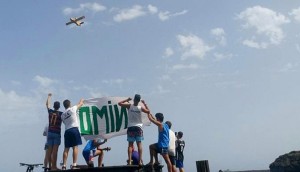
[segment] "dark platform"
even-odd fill
[[[143,165],[145,166],[131,165],[112,166],[98,167],[89,168],[85,165],[79,165],[80,169],[72,169],[53,171],[50,170],[49,172],[87,172],[125,172],[162,172],[163,165],[155,166]]]

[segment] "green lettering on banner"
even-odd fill
[[[109,110],[111,123],[111,132],[115,132],[115,127],[114,116],[112,107],[111,102],[112,101],[108,101],[109,106]]]
[[[106,128],[105,134],[116,132],[120,131],[122,129],[126,129],[128,126],[128,119],[127,108],[118,106],[117,104],[112,105],[110,100],[109,102],[108,100],[108,106],[102,106],[100,110],[97,106],[89,106],[81,107],[79,110],[79,114],[80,130],[82,135],[98,135],[99,133],[99,125],[98,121],[105,120]],[[124,128],[121,128],[123,123],[124,123]],[[99,120],[97,120],[99,116]],[[93,123],[92,121],[93,118]]]
[[[121,111],[119,115],[119,112],[118,105],[114,105],[115,112],[116,116],[116,131],[118,131],[122,128],[121,127],[123,120],[123,115],[124,117],[125,122],[124,129],[126,129],[128,125],[128,121],[127,110],[125,107],[121,107]]]
[[[92,126],[90,115],[90,111],[89,107],[81,107],[79,110],[80,127],[81,134],[84,135],[93,135]],[[87,124],[87,129],[84,128],[84,116],[85,116]],[[84,114],[86,115],[83,115]]]
[[[92,111],[94,123],[95,133],[95,135],[98,135],[99,134],[98,129],[97,115],[99,115],[99,116],[102,120],[103,116],[105,116],[106,126],[106,133],[109,133],[109,120],[108,115],[107,106],[102,106],[101,110],[99,110],[96,106],[92,106]]]

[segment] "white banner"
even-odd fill
[[[128,98],[129,97],[105,97],[101,98],[96,98],[84,100],[84,104],[79,110],[78,118],[79,118],[80,127],[79,127],[81,134],[84,138],[88,140],[97,138],[108,139],[117,136],[126,134],[128,123],[129,123],[128,118],[128,109],[123,107],[118,106],[118,102],[119,102]],[[149,126],[150,122],[146,114],[142,113],[143,126]],[[143,104],[141,103],[138,105],[143,106]],[[132,100],[130,103],[133,104]]]

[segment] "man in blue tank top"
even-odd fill
[[[149,147],[150,155],[150,163],[149,161],[148,165],[153,165],[153,156],[155,159],[155,165],[159,165],[157,154],[160,153],[164,159],[166,164],[167,164],[168,172],[172,172],[172,166],[169,157],[168,153],[169,141],[169,128],[167,124],[165,123],[163,123],[164,117],[165,116],[161,113],[156,113],[155,115],[155,119],[149,112],[148,116],[149,120],[156,125],[157,125],[158,129],[158,142],[150,145]]]

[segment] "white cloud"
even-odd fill
[[[234,56],[232,54],[228,54],[214,53],[215,59],[215,61],[219,61],[227,59],[230,59]]]
[[[173,49],[170,47],[168,47],[167,49],[166,47],[163,57],[169,57],[173,55],[174,53]]]
[[[165,80],[171,80],[171,77],[167,74],[163,75],[158,79]]]
[[[300,45],[298,44],[296,44],[296,49],[299,53],[300,51]]]
[[[119,85],[123,83],[124,83],[124,79],[112,79],[108,80],[102,80],[102,82],[106,84],[115,85],[115,84]]]
[[[193,76],[187,76],[181,77],[182,80],[189,81],[197,79],[197,76],[195,75],[191,75]]]
[[[159,12],[159,16],[158,14],[160,20],[163,21],[168,20],[170,16],[170,12],[168,11],[164,11],[166,12]]]
[[[18,86],[22,84],[20,83],[22,82],[13,80],[11,81],[12,85]]]
[[[268,44],[264,42],[257,42],[253,40],[249,40],[247,39],[243,41],[243,45],[245,45],[252,48],[262,49],[266,49],[268,46]]]
[[[287,18],[283,15],[279,13],[277,13],[270,9],[259,6],[255,6],[251,8],[248,8],[242,12],[238,15],[238,18],[244,21],[246,23],[242,26],[247,29],[252,28],[256,29],[256,33],[268,37],[270,43],[273,44],[280,44],[284,37],[284,34],[282,30],[281,26],[290,22],[288,18]]]
[[[174,17],[186,14],[188,11],[187,10],[183,10],[183,11],[175,13],[173,13],[173,14],[168,11],[163,12],[159,12],[159,14],[158,15],[160,20],[163,21],[170,19],[172,17]]]
[[[178,39],[183,50],[182,59],[183,60],[187,59],[189,57],[195,57],[199,59],[204,59],[206,53],[213,49],[213,48],[205,44],[203,40],[200,38],[194,35],[190,35],[186,36],[182,35],[178,35],[177,38]]]
[[[225,32],[223,28],[215,28],[211,30],[211,34],[216,37],[216,39],[219,43],[220,45],[225,46],[227,43],[225,36]]]
[[[291,63],[288,63],[282,67],[279,71],[282,72],[288,72],[295,71],[298,66],[298,63],[293,63],[295,64]]]
[[[125,9],[121,10],[118,14],[114,16],[114,21],[118,22],[127,21],[125,20],[130,20],[146,15],[146,13],[147,12],[143,11],[143,7],[139,5],[137,5],[133,6],[133,7],[129,9]]]
[[[54,83],[57,83],[57,81],[49,78],[47,77],[43,77],[38,75],[36,76],[35,76],[33,80],[37,82],[43,87],[48,87]]]
[[[290,14],[291,15],[293,16],[296,21],[300,22],[300,7],[296,9],[295,10],[294,8]]]
[[[83,4],[79,4],[81,5],[77,8],[72,8],[68,7],[63,10],[63,12],[66,16],[67,15],[77,14],[87,10],[90,11],[94,12],[98,12],[106,10],[106,7],[100,4],[96,3],[85,3]]]
[[[1,112],[2,116],[0,115],[3,120],[0,121],[1,126],[6,125],[15,125],[18,123],[22,123],[27,120],[30,119],[30,123],[31,122],[38,119],[36,111],[40,105],[40,102],[36,99],[31,97],[27,97],[19,95],[14,91],[4,92],[4,91],[0,89],[0,104]]]
[[[196,64],[191,64],[187,65],[181,64],[176,64],[178,65],[174,65],[172,68],[173,70],[177,70],[190,69],[196,69],[200,67]]]
[[[158,12],[158,8],[150,4],[149,3],[148,8],[149,12],[152,14],[156,14]]]
[[[215,28],[211,30],[211,34],[217,36],[221,36],[225,35],[225,32],[223,28]]]
[[[166,89],[165,89],[160,85],[158,85],[157,88],[157,92],[161,94],[163,93],[167,93],[171,91]]]

